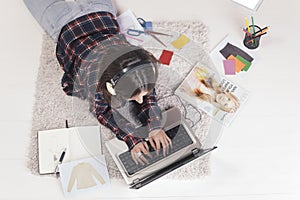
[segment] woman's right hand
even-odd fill
[[[145,156],[149,156],[151,159],[151,153],[150,155],[149,148],[147,142],[141,142],[137,144],[131,149],[131,155],[134,161],[137,165],[139,164],[143,165],[147,163],[148,163],[148,161]]]

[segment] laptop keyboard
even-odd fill
[[[164,158],[162,148],[160,151],[158,155],[157,155],[155,151],[151,146],[149,142],[147,142],[149,147],[150,153],[152,155],[152,159],[147,156],[144,156],[148,159],[147,160],[149,163],[143,165],[139,164],[137,165],[133,160],[130,152],[125,152],[119,155],[119,157],[129,175],[132,175],[137,172],[170,155],[187,146],[193,143],[193,142],[189,135],[186,131],[182,124],[175,127],[165,132],[172,141],[172,148],[170,148],[168,153]]]

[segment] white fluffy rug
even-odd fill
[[[37,131],[59,128],[64,128],[66,118],[69,122],[69,126],[92,125],[98,124],[96,120],[87,109],[78,110],[81,108],[76,107],[76,112],[74,115],[74,105],[88,105],[79,99],[65,95],[60,85],[61,79],[63,73],[55,57],[55,44],[48,35],[44,35],[43,41],[42,52],[40,59],[40,63],[36,85],[35,102],[33,110],[33,114],[31,136],[31,143],[28,152],[28,166],[34,174],[38,175],[38,160],[37,137]],[[173,32],[174,34],[183,33],[188,36],[191,40],[183,49],[177,50],[171,47],[167,49],[174,51],[174,55],[170,65],[168,66],[163,65],[159,70],[159,75],[158,82],[156,87],[159,99],[159,104],[162,109],[166,109],[172,106],[176,106],[180,108],[183,115],[201,141],[204,142],[207,134],[208,128],[211,122],[209,117],[200,111],[198,111],[193,107],[173,94],[175,89],[179,85],[195,63],[200,62],[208,66],[213,66],[207,53],[208,29],[201,21],[158,21],[153,23],[156,29],[168,30],[168,32]],[[195,179],[209,174],[209,156],[205,156],[190,163],[176,170],[165,176],[165,178],[172,179]],[[106,158],[110,178],[122,178],[108,151],[103,143],[103,152]],[[159,46],[155,46],[154,42],[143,44],[144,48],[152,52],[158,58],[162,50]],[[104,142],[114,137],[110,130],[101,125],[101,132]]]

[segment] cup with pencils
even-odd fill
[[[260,40],[261,36],[265,35],[269,29],[269,27],[260,28],[260,27],[254,24],[254,20],[252,16],[251,19],[252,19],[252,23],[253,24],[249,25],[247,18],[245,18],[246,26],[246,28],[241,29],[245,32],[244,41],[243,39],[243,44],[249,49],[255,49],[259,46],[260,42]]]

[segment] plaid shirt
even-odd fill
[[[88,57],[95,47],[102,49],[105,54],[105,46],[103,42],[110,45],[130,45],[126,40],[124,36],[119,34],[119,27],[115,18],[112,14],[105,12],[96,12],[78,18],[70,22],[62,28],[58,41],[56,51],[57,58],[62,68],[65,72],[62,79],[62,85],[64,92],[68,95],[76,96],[83,99],[87,99],[90,104],[90,111],[95,114],[99,122],[113,131],[119,139],[125,141],[130,151],[137,143],[145,140],[143,138],[137,137],[138,134],[134,126],[124,118],[118,118],[117,124],[114,117],[118,112],[107,103],[104,101],[103,94],[96,91],[98,80],[97,76],[99,70],[99,66],[96,59],[88,59]],[[161,128],[161,113],[157,103],[155,90],[150,94],[145,96],[143,103],[137,117],[147,125],[149,132],[155,129]],[[120,37],[113,37],[117,35]]]

